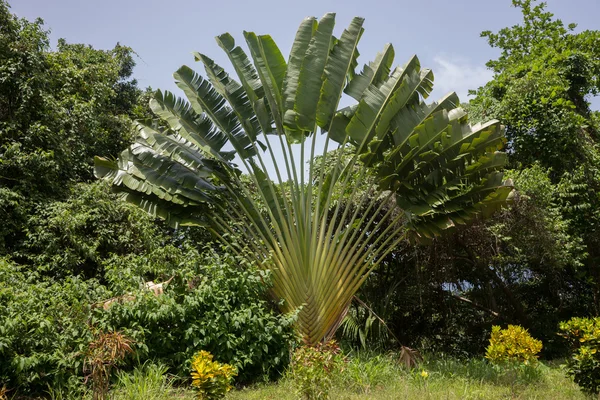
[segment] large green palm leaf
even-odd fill
[[[232,78],[210,58],[197,52],[194,58],[204,64],[207,80],[184,65],[174,75],[187,100],[177,99],[171,94],[158,92],[150,105],[158,119],[138,122],[138,140],[115,161],[96,158],[96,176],[109,180],[125,198],[176,226],[180,224],[203,224],[242,255],[273,272],[273,295],[282,300],[282,312],[299,310],[297,329],[311,344],[329,337],[336,331],[354,294],[373,268],[410,232],[423,237],[432,237],[479,214],[487,214],[505,203],[513,190],[504,185],[500,171],[505,162],[503,129],[497,121],[471,126],[454,93],[433,104],[424,103],[433,87],[433,72],[421,67],[416,55],[403,66],[392,69],[394,50],[390,44],[357,74],[358,43],[363,32],[363,19],[356,17],[338,39],[333,36],[335,14],[327,14],[320,20],[308,18],[301,23],[287,63],[271,37],[245,32],[248,54],[226,33],[216,39],[229,58],[239,81]],[[351,106],[338,108],[344,92],[357,101]],[[249,173],[245,179],[234,162],[239,163]],[[317,137],[322,135],[325,144],[319,149]],[[231,235],[242,238],[237,243],[230,240]],[[343,201],[335,194],[345,193]]]

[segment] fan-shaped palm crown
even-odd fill
[[[333,34],[335,14],[328,13],[319,20],[307,18],[300,25],[287,62],[270,36],[244,32],[249,55],[227,33],[216,38],[230,60],[238,79],[234,79],[203,53],[194,56],[205,65],[206,79],[184,65],[173,75],[188,99],[182,100],[169,93],[158,92],[149,104],[157,119],[137,122],[138,140],[121,154],[117,161],[95,158],[96,176],[106,179],[128,200],[174,224],[204,224],[226,243],[232,235],[244,239],[231,246],[245,257],[272,271],[274,296],[282,300],[282,311],[300,310],[296,327],[313,344],[334,334],[351,299],[370,271],[404,238],[408,227],[421,236],[432,237],[445,229],[504,203],[512,190],[503,184],[501,169],[507,156],[498,150],[503,146],[503,130],[497,121],[470,126],[455,94],[449,94],[436,103],[425,104],[433,84],[433,72],[422,68],[415,55],[404,66],[392,68],[394,49],[390,44],[357,74],[357,45],[363,32],[363,18],[354,18],[338,39]],[[344,93],[354,100],[351,106],[339,108]],[[233,161],[235,156],[249,174],[244,179]],[[332,200],[340,190],[345,194],[344,201]],[[387,207],[388,199],[394,199],[398,207]],[[332,144],[343,151],[328,152]],[[314,161],[318,152],[320,156],[319,169]]]

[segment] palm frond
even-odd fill
[[[95,175],[109,181],[124,198],[174,225],[202,224],[240,255],[273,272],[272,294],[280,300],[282,312],[299,311],[296,327],[309,343],[316,343],[332,336],[346,317],[345,330],[364,341],[377,322],[367,316],[360,327],[354,314],[346,314],[356,292],[368,276],[411,232],[418,237],[430,237],[479,215],[487,215],[510,200],[513,188],[503,181],[501,169],[505,163],[503,127],[496,120],[472,126],[455,93],[449,94],[436,103],[425,103],[432,90],[434,75],[414,56],[402,67],[393,68],[394,50],[390,44],[357,74],[358,43],[363,33],[363,18],[354,18],[338,39],[334,35],[335,14],[328,13],[319,20],[307,18],[300,25],[287,62],[271,37],[244,31],[249,57],[228,33],[216,38],[234,67],[236,80],[206,55],[195,53],[195,59],[203,63],[207,80],[185,65],[175,72],[176,82],[188,100],[180,99],[168,92],[158,92],[150,105],[157,119],[137,122],[138,140],[116,160],[95,158]],[[345,93],[357,102],[341,109],[338,104]],[[233,162],[235,155],[249,174],[246,178]],[[318,130],[324,136],[324,147],[317,146]]]

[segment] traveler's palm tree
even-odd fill
[[[270,36],[244,32],[249,55],[227,33],[216,38],[218,43],[226,53],[238,78],[233,78],[206,55],[195,53],[195,58],[204,64],[206,79],[184,65],[173,75],[188,99],[182,100],[167,92],[158,92],[149,104],[157,119],[137,122],[138,140],[115,160],[95,158],[95,175],[108,180],[127,200],[175,225],[203,225],[244,257],[273,272],[273,294],[281,301],[282,312],[299,310],[297,330],[312,344],[334,335],[354,294],[374,268],[409,232],[422,237],[431,237],[478,214],[486,214],[504,203],[512,190],[503,184],[501,169],[505,162],[503,128],[495,121],[470,126],[455,94],[449,94],[436,103],[425,104],[433,84],[433,74],[413,56],[404,66],[392,68],[394,51],[390,44],[359,72],[355,71],[363,18],[355,18],[339,38],[333,37],[334,14],[327,14],[318,21],[308,17],[300,25],[287,62]],[[344,93],[353,105],[340,107]],[[344,193],[344,201],[338,201],[334,193]],[[243,177],[238,164],[249,174]],[[392,200],[398,207],[388,207]]]

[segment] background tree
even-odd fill
[[[512,4],[522,10],[524,23],[494,33],[487,31],[482,33],[491,46],[503,50],[499,59],[490,61],[488,65],[495,73],[494,79],[476,92],[477,96],[471,103],[470,109],[476,116],[497,118],[507,125],[511,164],[516,167],[526,167],[537,163],[547,169],[552,183],[557,185],[555,200],[566,222],[566,232],[583,240],[587,256],[578,270],[595,282],[594,296],[595,314],[599,312],[600,218],[600,134],[597,112],[590,109],[589,97],[600,93],[600,31],[575,32],[576,24],[565,25],[544,9],[546,4],[528,0],[516,1]]]
[[[475,92],[476,96],[470,103],[470,110],[475,118],[500,118],[506,125],[510,159],[513,166],[521,165],[528,166],[538,161],[544,168],[552,168],[552,177],[555,182],[567,171],[571,171],[583,164],[594,165],[597,161],[598,126],[593,118],[588,97],[600,93],[600,31],[575,32],[576,24],[569,24],[566,28],[561,20],[553,18],[553,14],[545,11],[546,4],[542,2],[534,6],[535,0],[513,0],[513,6],[520,8],[523,15],[523,23],[496,32],[486,31],[481,34],[491,46],[502,50],[498,60],[491,60],[486,64],[494,73],[494,79]]]
[[[83,397],[85,388],[82,364],[86,349],[96,330],[118,330],[135,339],[136,359],[125,360],[124,370],[148,359],[169,366],[170,372],[187,376],[187,362],[199,347],[218,354],[240,370],[239,379],[246,382],[280,374],[287,364],[288,346],[293,341],[292,316],[282,317],[266,299],[269,276],[250,267],[241,272],[239,260],[205,245],[207,238],[205,230],[188,228],[173,230],[135,206],[117,201],[108,184],[92,180],[92,156],[98,153],[112,158],[132,141],[132,118],[148,118],[148,100],[155,95],[151,89],[141,92],[132,76],[134,61],[132,49],[119,45],[108,51],[59,40],[56,48],[50,48],[48,32],[40,19],[31,22],[11,14],[6,1],[0,0],[0,219],[0,375],[1,389],[7,388],[11,396]],[[168,282],[159,298],[144,287],[147,281]]]
[[[92,177],[91,165],[94,154],[116,154],[118,150],[130,142],[130,118],[137,103],[140,91],[131,76],[135,64],[131,48],[118,45],[112,50],[97,50],[87,45],[69,44],[60,39],[56,50],[50,50],[48,34],[41,19],[31,22],[11,14],[3,0],[0,4],[0,217],[5,223],[0,230],[0,253],[11,254],[18,251],[25,237],[23,228],[36,213],[52,201],[66,199],[70,193],[70,187],[77,182],[89,182]]]
[[[482,33],[491,46],[501,49],[500,57],[487,63],[494,72],[494,79],[475,92],[476,97],[466,106],[474,120],[499,119],[507,128],[509,165],[514,169],[509,174],[519,192],[513,204],[487,221],[478,221],[434,240],[431,246],[421,246],[410,252],[401,244],[397,252],[381,265],[358,295],[378,314],[384,317],[395,336],[404,344],[429,346],[437,350],[476,353],[483,349],[485,334],[493,323],[517,323],[529,327],[536,337],[543,338],[545,356],[558,355],[564,348],[555,335],[558,322],[573,315],[589,315],[598,313],[598,260],[600,216],[598,160],[598,112],[590,109],[589,97],[599,92],[599,31],[575,32],[575,24],[565,25],[545,10],[545,4],[531,1],[513,1],[513,5],[522,11],[523,22],[495,33],[488,31]],[[369,320],[372,332],[385,332],[368,310],[357,304],[357,315],[363,315],[360,325],[364,331]]]

